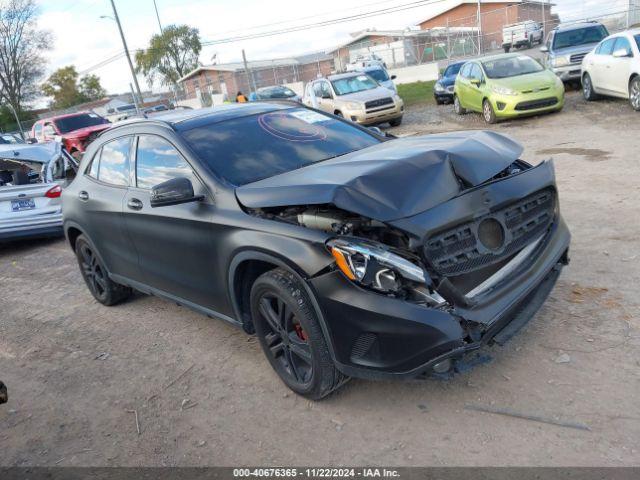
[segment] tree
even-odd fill
[[[24,104],[37,96],[39,92],[38,83],[44,74],[46,63],[42,53],[50,48],[51,36],[49,32],[38,30],[37,25],[38,9],[34,0],[0,0],[0,100],[10,106],[19,116],[22,111]]]
[[[100,99],[105,97],[107,94],[106,90],[102,86],[99,77],[96,75],[86,75],[81,78],[79,84],[79,88],[82,95],[87,101],[91,101]]]
[[[185,25],[171,25],[164,28],[161,34],[152,35],[148,49],[139,51],[135,54],[136,72],[144,74],[150,86],[158,78],[163,85],[176,85],[179,79],[194,69],[199,65],[199,55],[202,48],[198,29],[189,27]]]
[[[53,98],[51,106],[57,109],[64,109],[85,102],[99,99],[104,97],[106,93],[105,89],[101,86],[99,78],[95,75],[84,76],[78,81],[79,76],[74,66],[70,65],[65,67],[60,68],[53,73],[42,86],[42,90],[44,94]]]

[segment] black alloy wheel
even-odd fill
[[[132,291],[130,288],[113,282],[109,277],[107,272],[95,251],[85,238],[81,234],[76,241],[75,247],[76,251],[76,255],[84,281],[92,294],[97,301],[107,306],[113,305],[125,299],[131,295]]]
[[[294,274],[286,270],[278,268],[262,274],[253,284],[250,297],[251,313],[256,335],[269,362],[284,383],[293,391],[307,398],[315,400],[321,399],[338,388],[349,379],[335,368],[316,312],[305,288]]]

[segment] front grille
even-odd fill
[[[545,189],[510,205],[479,218],[472,222],[466,223],[431,236],[425,243],[424,249],[426,260],[437,273],[444,276],[461,275],[494,264],[516,253],[545,232],[550,226],[553,220],[556,198],[554,189]],[[488,219],[496,220],[503,228],[502,244],[497,246],[493,243],[480,238],[479,226]]]
[[[548,98],[544,99],[536,100],[521,102],[516,105],[515,110],[520,111],[525,111],[538,109],[553,106],[557,104],[559,100],[555,97],[551,97],[553,98]]]
[[[384,98],[382,99],[374,100],[366,102],[365,105],[365,109],[370,109],[392,104],[394,103],[392,98]]]
[[[582,63],[583,60],[586,55],[586,53],[582,53],[580,54],[571,55],[570,58],[570,62],[573,63]]]

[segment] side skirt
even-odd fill
[[[168,293],[122,276],[110,273],[109,276],[114,282],[128,286],[143,293],[165,299],[175,303],[179,306],[184,306],[196,312],[207,316],[211,318],[221,319],[237,327],[242,327],[242,323],[233,318],[189,301]]]

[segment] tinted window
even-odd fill
[[[616,38],[612,38],[602,42],[602,43],[598,48],[597,52],[596,53],[600,55],[610,55],[614,52],[613,51],[616,40]]]
[[[360,74],[360,75],[334,80],[331,82],[337,95],[343,95],[373,89],[378,87],[378,85],[372,78],[365,74]]]
[[[139,137],[136,161],[136,172],[137,186],[141,188],[150,188],[163,182],[178,177],[186,177],[193,181],[193,177],[191,167],[178,151],[169,143],[161,137],[150,135],[144,135]]]
[[[200,158],[215,173],[236,185],[241,185],[296,169],[318,162],[339,156],[377,144],[380,140],[350,124],[307,109],[295,108],[253,115],[193,128],[182,132],[183,136]]]
[[[626,37],[618,37],[615,44],[613,51],[615,52],[619,50],[624,50],[628,56],[633,56],[632,48],[630,43]]]
[[[553,48],[558,49],[599,42],[609,34],[603,25],[597,25],[588,27],[571,30],[556,32],[553,42]]]
[[[529,74],[543,71],[544,69],[541,65],[530,57],[524,55],[520,55],[482,62],[486,75],[490,78],[499,79]]]
[[[461,68],[462,64],[456,64],[448,66],[444,72],[443,76],[446,77],[457,75]]]
[[[131,141],[131,137],[125,137],[110,142],[104,145],[101,151],[98,178],[100,181],[114,185],[126,186],[128,184],[129,170],[129,158]]]
[[[640,35],[635,35],[637,36],[634,36],[636,43],[638,49],[640,50]]]
[[[72,131],[87,127],[109,123],[109,121],[95,114],[90,113],[88,114],[82,114],[61,118],[54,121],[57,126],[59,131],[64,134]]]
[[[389,77],[386,71],[382,69],[376,69],[374,70],[370,70],[366,72],[367,74],[368,75],[377,81],[380,82],[388,81]]]
[[[280,86],[270,87],[258,90],[257,93],[257,97],[261,99],[266,99],[289,98],[293,97],[297,94],[288,87]]]

